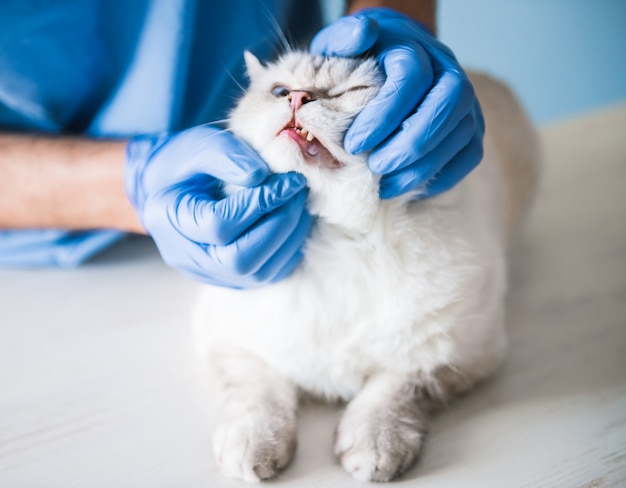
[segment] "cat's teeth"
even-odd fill
[[[313,141],[316,137],[306,129],[301,127],[295,127],[295,131],[299,136],[300,138],[305,139],[309,142]]]

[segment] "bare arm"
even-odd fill
[[[126,143],[122,141],[99,141],[82,138],[28,135],[0,134],[0,228],[62,228],[75,230],[105,228],[134,232],[145,232],[125,194],[123,184],[124,152]]]
[[[347,10],[349,14],[364,8],[373,7],[385,7],[390,8],[402,13],[406,14],[427,26],[432,32],[436,33],[436,0],[349,0],[347,3]]]

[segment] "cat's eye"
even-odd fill
[[[284,86],[281,85],[277,85],[272,88],[271,93],[276,97],[285,97],[289,95],[289,89]]]
[[[339,91],[332,90],[327,94],[327,98],[338,98],[352,92],[357,92],[363,90],[371,89],[373,86],[363,85],[359,85],[346,88],[339,88]]]

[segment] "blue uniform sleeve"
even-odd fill
[[[131,64],[134,53],[133,47],[142,29],[152,0],[137,0],[130,5],[114,2],[104,4],[99,0],[73,0],[43,4],[34,0],[0,2],[0,131],[52,134],[86,134],[88,125]],[[0,267],[73,267],[81,264],[123,237],[125,233],[109,230],[95,230],[76,232],[60,229],[29,229],[25,230],[0,230]],[[91,137],[110,136],[105,133],[90,133]],[[123,17],[118,10],[126,6]]]
[[[81,264],[105,248],[120,240],[125,234],[117,231],[97,231],[73,232],[52,229],[48,230],[34,230],[0,231],[0,267],[73,267]]]
[[[115,78],[128,61],[116,53],[112,44],[104,37],[101,27],[102,2],[98,0],[74,0],[44,4],[31,0],[0,2],[0,131],[54,134],[82,133],[99,103],[116,83]],[[123,233],[109,230],[76,232],[59,229],[34,230],[0,230],[0,267],[70,267],[79,265],[122,237]],[[118,34],[119,38],[141,25],[147,1],[138,0]]]

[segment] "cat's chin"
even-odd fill
[[[300,146],[289,137],[281,135],[262,150],[261,154],[273,172],[280,173],[294,171],[306,176],[309,191],[308,210],[324,221],[351,231],[367,232],[375,218],[379,207],[378,188],[379,178],[370,171],[366,163],[364,155],[350,155],[346,153],[343,157],[343,162],[330,168],[327,163],[321,163],[319,160],[314,164],[302,154]],[[359,206],[353,203],[359,201]],[[330,152],[326,150],[331,158]]]

